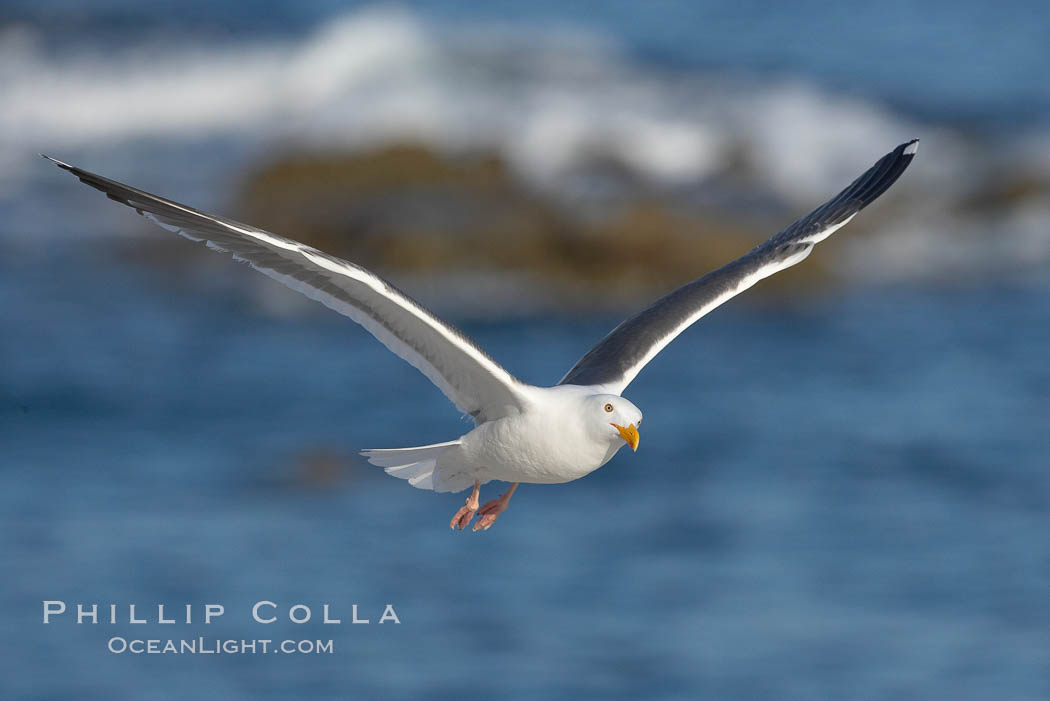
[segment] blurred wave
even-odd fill
[[[923,138],[922,157],[894,198],[897,205],[880,209],[879,237],[851,239],[839,246],[840,269],[850,278],[892,278],[1040,268],[1050,264],[1050,242],[1045,223],[1050,215],[1050,125],[995,132],[902,114],[879,97],[839,91],[797,78],[681,69],[639,58],[614,35],[579,30],[440,22],[402,7],[367,7],[329,17],[311,32],[243,36],[217,43],[160,34],[133,44],[81,43],[58,49],[32,24],[11,24],[0,35],[0,89],[6,97],[0,117],[0,180],[25,198],[27,159],[38,150],[86,160],[85,166],[126,178],[148,173],[154,191],[191,180],[206,204],[222,204],[213,193],[227,186],[239,167],[277,151],[357,151],[410,140],[448,154],[495,150],[528,185],[578,209],[602,207],[622,196],[624,187],[669,194],[685,205],[784,216],[804,211],[844,185],[885,150],[914,135]],[[6,238],[32,235],[33,219],[12,194],[2,203],[24,212]],[[124,163],[111,152],[124,148]]]

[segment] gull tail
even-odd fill
[[[440,473],[435,479],[435,473],[439,470],[438,459],[447,451],[460,445],[461,441],[457,439],[448,442],[424,446],[394,449],[372,449],[360,451],[371,464],[383,467],[386,473],[409,482],[413,487],[438,491],[457,491],[471,485],[473,481],[469,481],[463,486],[458,486],[458,480],[454,480],[455,484],[449,484],[449,480],[441,479]]]

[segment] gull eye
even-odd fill
[[[606,403],[604,407],[604,410],[608,413],[612,413],[614,409],[613,405],[610,403]]]

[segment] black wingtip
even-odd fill
[[[68,171],[73,171],[73,166],[67,163],[61,161],[50,156],[46,154],[40,153],[39,155],[43,158],[55,164],[59,167]]]
[[[903,155],[913,156],[917,153],[918,145],[920,140],[918,138],[914,138],[909,141],[901,145]]]

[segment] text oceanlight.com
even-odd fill
[[[267,639],[242,640],[232,639],[209,639],[202,637],[194,639],[167,640],[155,639],[128,639],[118,636],[109,639],[107,647],[110,652],[116,654],[225,654],[229,655],[244,654],[332,654],[334,650],[333,640],[291,640],[275,641]]]

